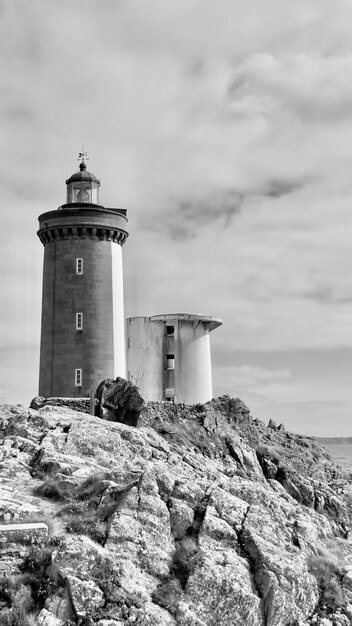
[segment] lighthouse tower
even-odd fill
[[[84,154],[80,154],[81,160],[78,171],[67,180],[67,202],[55,210],[49,211],[39,216],[39,237],[44,246],[44,254],[39,394],[45,397],[85,397],[106,377],[125,376],[125,353],[123,291],[122,247],[128,236],[126,209],[106,208],[99,204],[99,193],[100,181],[91,173],[87,171]]]

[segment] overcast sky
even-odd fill
[[[36,235],[38,215],[65,202],[65,181],[78,167],[77,157],[84,144],[89,156],[88,169],[101,179],[101,203],[128,208],[130,236],[124,248],[125,316],[178,312],[203,313],[221,317],[225,324],[211,334],[215,396],[225,393],[243,398],[256,418],[283,421],[288,429],[315,435],[352,435],[352,3],[348,0],[33,0],[0,0],[0,130],[2,155],[0,160],[1,222],[1,402],[28,402],[37,394],[43,248]]]

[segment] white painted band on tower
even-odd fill
[[[114,355],[114,379],[118,376],[126,378],[126,365],[125,326],[124,311],[123,288],[123,274],[122,247],[111,242],[112,272],[112,291],[113,313],[113,333]]]

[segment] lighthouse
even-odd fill
[[[100,181],[91,173],[87,171],[86,154],[81,152],[79,170],[66,180],[67,190],[66,203],[39,216],[38,236],[44,247],[39,393],[43,397],[85,397],[105,378],[125,377],[125,353],[122,248],[128,236],[126,210],[118,208],[107,208],[99,203]]]

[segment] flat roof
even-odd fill
[[[223,319],[203,314],[181,313],[169,313],[167,314],[161,314],[155,315],[148,317],[144,317],[144,319],[149,319],[150,322],[170,322],[174,321],[197,322],[201,322],[207,325],[209,331],[211,331],[223,324]],[[144,316],[137,316],[128,318],[128,320],[137,319]]]

